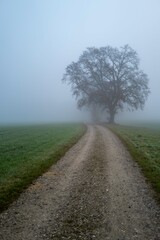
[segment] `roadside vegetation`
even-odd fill
[[[150,123],[147,129],[147,127],[134,127],[118,125],[110,125],[108,126],[112,131],[116,133],[125,144],[133,157],[137,162],[141,168],[147,180],[151,183],[153,187],[156,192],[156,196],[160,202],[160,124],[155,125]]]
[[[10,127],[0,127],[0,211],[4,210],[12,201],[16,199],[19,195],[32,181],[43,173],[54,163],[62,157],[69,148],[82,136],[85,131],[85,126],[78,124],[55,124],[51,125],[24,126]]]

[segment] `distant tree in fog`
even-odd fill
[[[120,49],[109,46],[98,48],[88,48],[82,54],[77,62],[73,62],[67,66],[66,71],[63,77],[63,81],[67,82],[71,84],[73,95],[75,95],[77,100],[78,106],[80,108],[84,106],[93,106],[93,104],[99,105],[103,110],[106,110],[109,115],[109,122],[114,123],[115,114],[116,114],[126,106],[127,106],[128,110],[143,109],[146,100],[149,94],[148,79],[147,75],[143,71],[139,69],[139,59],[136,52],[130,46],[126,45]]]

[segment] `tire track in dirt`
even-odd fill
[[[160,209],[156,204],[152,197],[151,191],[145,182],[136,164],[132,159],[118,138],[105,127],[90,125],[86,134],[74,147],[69,150],[63,158],[46,173],[35,181],[7,211],[3,212],[0,216],[0,239],[11,240],[52,239],[56,240],[60,239],[83,240],[95,239],[100,240],[106,239],[121,240],[137,239],[142,240],[156,240],[160,239]]]
[[[109,202],[109,217],[111,225],[111,230],[109,234],[109,239],[117,239],[121,240],[128,239],[152,240],[152,239],[156,240],[160,239],[160,209],[154,200],[152,196],[152,191],[145,181],[136,163],[132,159],[130,155],[121,142],[111,131],[100,126],[99,129],[103,138],[105,143],[106,155],[108,167],[107,172],[108,176]]]
[[[58,215],[49,232],[51,233],[52,239],[58,240],[59,239],[81,239],[85,240],[90,239],[106,239],[110,227],[109,224],[108,218],[106,218],[108,211],[107,204],[108,200],[108,196],[106,168],[105,150],[103,147],[103,139],[99,135],[99,131],[94,127],[95,137],[93,143],[92,148],[88,157],[84,160],[84,164],[82,166],[81,171],[76,172],[77,177],[74,182],[74,183],[70,185],[70,195],[69,202],[67,202],[63,209],[63,214],[58,214]]]

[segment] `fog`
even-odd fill
[[[71,0],[61,0],[57,1],[51,0],[0,0],[0,123],[16,123],[43,122],[86,121],[90,119],[89,112],[77,110],[76,101],[73,97],[69,86],[61,82],[66,66],[73,61],[77,61],[81,53],[88,47],[98,47],[110,45],[114,47],[118,47],[128,44],[136,50],[141,60],[140,68],[148,75],[150,80],[149,84],[151,93],[146,103],[144,111],[136,111],[132,113],[126,113],[125,111],[118,116],[118,120],[128,119],[147,120],[160,120],[160,113],[159,109],[160,99],[160,26],[160,0],[111,0],[83,0],[79,1]]]

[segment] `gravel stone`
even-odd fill
[[[40,177],[4,212],[0,216],[0,240],[37,240],[41,239],[46,240],[58,240],[62,239],[79,240],[90,240],[94,239],[99,240],[111,239],[116,240],[128,240],[132,239],[143,240],[160,240],[160,208],[153,198],[153,193],[149,186],[145,181],[137,165],[132,159],[130,155],[121,142],[116,136],[103,126],[95,125],[89,125],[86,133],[77,144],[73,146],[57,164],[52,166],[48,171]]]

